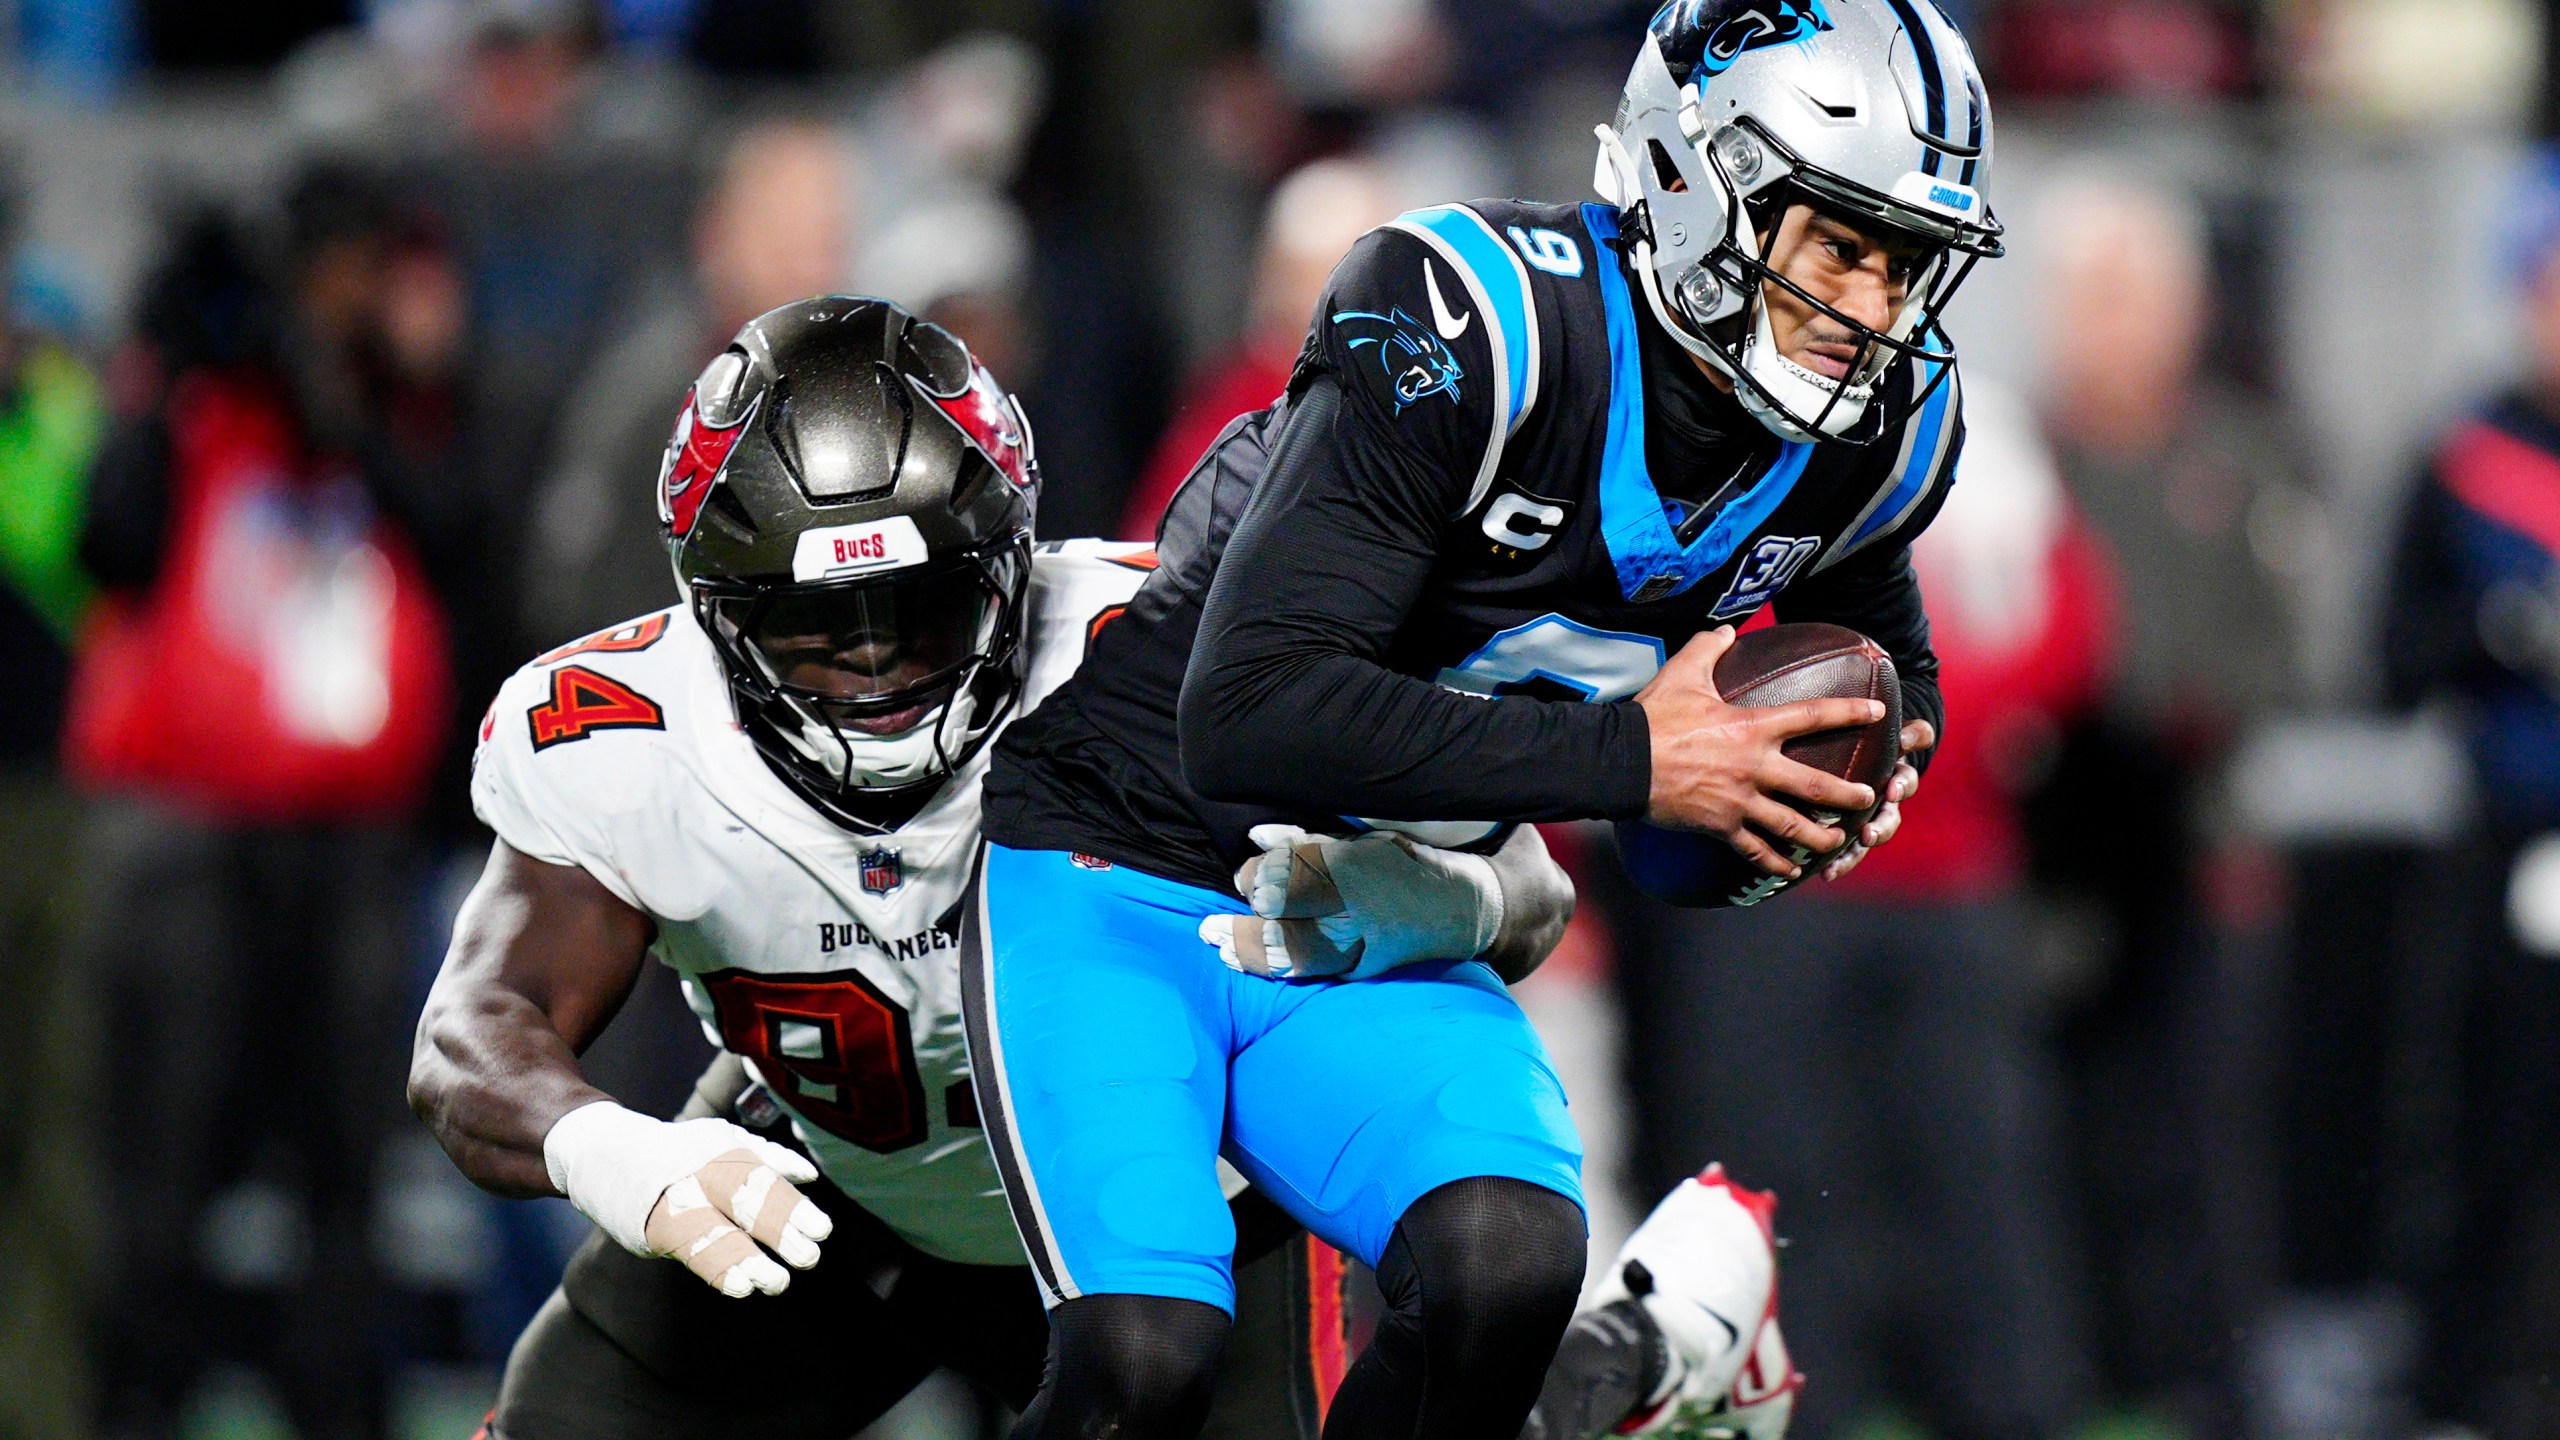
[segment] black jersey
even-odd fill
[[[1830,620],[1870,634],[1896,658],[1910,715],[1940,722],[1935,664],[1907,550],[1950,486],[1962,432],[1956,377],[1910,362],[1883,383],[1930,390],[1900,429],[1869,444],[1779,442],[1706,381],[1632,295],[1612,208],[1491,201],[1414,212],[1364,238],[1335,272],[1286,396],[1228,426],[1175,498],[1159,534],[1160,566],[1123,615],[1102,628],[1080,672],[1000,740],[986,789],[986,832],[1007,846],[1072,850],[1223,890],[1257,823],[1394,823],[1450,844],[1504,822],[1641,816],[1649,798],[1649,735],[1634,696],[1682,642],[1774,602],[1781,620]]]

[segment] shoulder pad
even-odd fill
[[[652,810],[681,767],[664,748],[670,730],[688,732],[694,680],[689,668],[706,644],[681,607],[655,613],[547,652],[519,670],[504,683],[483,723],[474,757],[471,790],[475,813],[513,848],[550,863],[580,865],[637,904],[614,874],[610,832],[616,817]]]
[[[1157,569],[1155,548],[1141,543],[1078,540],[1043,546],[1035,559],[1029,623],[1023,640],[1028,650],[1021,709],[1025,714],[1072,674],[1104,627],[1120,616],[1140,587]]]
[[[1892,531],[1917,510],[1935,487],[1954,483],[1946,463],[1961,427],[1961,395],[1956,366],[1917,363],[1916,384],[1935,386],[1925,401],[1904,420],[1899,437],[1879,437],[1872,448],[1892,455],[1879,484],[1853,522],[1813,567],[1814,574],[1830,567]]]
[[[1479,312],[1493,318],[1487,335],[1495,358],[1496,413],[1502,417],[1504,434],[1514,433],[1537,397],[1540,373],[1540,348],[1535,306],[1525,263],[1489,221],[1468,205],[1448,205],[1407,212],[1388,226],[1420,238],[1456,271]]]

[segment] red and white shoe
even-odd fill
[[[1661,1435],[1674,1440],[1782,1440],[1802,1378],[1793,1370],[1777,1320],[1774,1194],[1735,1186],[1717,1164],[1698,1175],[1674,1188],[1630,1237],[1596,1300],[1601,1304],[1626,1298],[1638,1302],[1663,1336],[1668,1357],[1665,1378],[1647,1404],[1618,1428],[1621,1434]]]

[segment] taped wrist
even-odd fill
[[[546,1170],[554,1186],[620,1246],[643,1257],[653,1253],[644,1234],[649,1216],[664,1186],[637,1193],[647,1186],[630,1182],[623,1172],[633,1156],[646,1153],[650,1143],[667,1124],[604,1099],[573,1109],[555,1122],[542,1144]]]
[[[1573,915],[1577,897],[1571,876],[1554,860],[1535,826],[1521,825],[1488,860],[1501,890],[1502,918],[1498,935],[1480,956],[1508,984],[1516,984],[1535,971],[1561,942]]]
[[[1504,895],[1494,867],[1485,857],[1422,845],[1400,836],[1384,836],[1373,842],[1332,846],[1330,873],[1349,910],[1364,921],[1364,929],[1388,939],[1389,948],[1401,951],[1442,951],[1430,958],[1470,959],[1492,945],[1503,923]]]

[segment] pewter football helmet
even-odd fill
[[[1963,37],[1932,0],[1672,0],[1654,16],[1612,125],[1602,126],[1595,184],[1604,198],[1626,210],[1633,265],[1656,317],[1683,346],[1734,381],[1739,399],[1761,424],[1789,440],[1873,440],[1911,412],[1943,378],[1955,356],[1937,317],[1977,259],[2000,256],[2002,231],[1988,204],[1993,128],[1981,77]],[[1785,206],[1801,201],[1844,215],[1863,228],[1915,238],[1926,246],[1891,328],[1879,332],[1818,301],[1766,263]],[[1776,352],[1762,291],[1775,283],[1851,331],[1861,346],[1845,381],[1817,374]],[[1915,360],[1920,371],[1891,413],[1875,401],[1893,365]]]
[[[982,746],[1018,697],[1038,472],[1023,411],[955,336],[883,300],[831,295],[783,306],[748,323],[688,391],[660,471],[659,512],[680,588],[721,658],[744,730],[783,781],[836,823],[863,833],[895,826]]]

